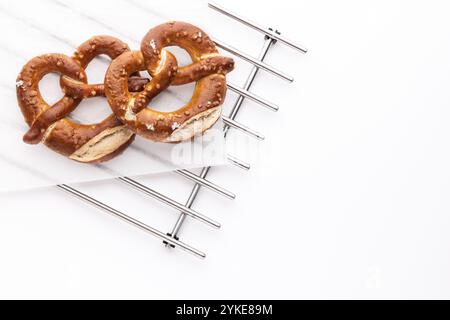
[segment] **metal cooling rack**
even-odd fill
[[[175,173],[196,183],[184,205],[128,177],[119,177],[118,180],[139,191],[175,209],[180,212],[178,219],[170,232],[165,233],[150,226],[85,194],[71,186],[64,184],[57,185],[58,188],[81,200],[90,204],[128,223],[145,231],[162,240],[165,245],[170,248],[180,248],[201,258],[206,258],[205,253],[179,240],[178,236],[182,226],[188,216],[215,228],[220,228],[220,223],[192,209],[201,187],[206,188],[230,199],[234,199],[236,194],[206,179],[212,167],[203,167],[199,175],[195,174],[188,170],[176,170]],[[306,49],[281,35],[278,30],[263,27],[214,3],[207,3],[210,8],[260,32],[264,35],[264,42],[259,56],[255,58],[217,39],[212,39],[218,47],[252,64],[252,69],[243,88],[227,82],[228,89],[235,92],[239,95],[229,115],[222,117],[224,124],[224,136],[226,137],[230,128],[239,130],[259,140],[263,140],[264,136],[258,132],[240,123],[235,120],[244,100],[249,99],[272,111],[278,111],[278,106],[254,94],[249,91],[259,70],[263,70],[289,82],[294,81],[293,77],[266,64],[264,60],[273,44],[278,42],[288,46],[302,53],[307,53]],[[250,170],[250,165],[228,154],[228,160],[241,169]]]

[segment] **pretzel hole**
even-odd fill
[[[192,59],[188,52],[184,49],[178,46],[169,46],[164,48],[169,51],[176,57],[178,64],[179,67],[183,66],[188,65],[192,63]]]
[[[42,78],[38,85],[41,95],[44,100],[47,104],[51,106],[59,100],[63,98],[64,94],[60,86],[59,82],[60,78],[60,74],[56,73],[49,73]]]
[[[102,54],[97,56],[86,66],[85,71],[90,84],[102,83],[104,82],[104,78],[107,70],[111,62],[111,61],[110,57],[104,54]]]
[[[76,109],[69,114],[68,118],[76,122],[88,125],[98,123],[102,121],[112,113],[110,108],[104,97],[94,97],[90,98],[83,99]]]
[[[163,112],[170,112],[175,111],[181,108],[188,103],[192,96],[195,88],[195,82],[194,82],[179,86],[171,86],[152,100],[149,105],[151,108]],[[171,52],[176,58],[179,66],[189,65],[193,62],[188,52],[184,49],[180,47],[176,46],[169,46],[164,48]],[[146,70],[140,74],[144,77],[152,78],[151,77]]]

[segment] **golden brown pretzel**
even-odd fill
[[[24,136],[24,141],[33,144],[42,142],[55,151],[77,161],[84,162],[100,162],[110,159],[123,151],[134,139],[134,134],[113,115],[111,115],[99,123],[86,125],[76,123],[67,117],[78,105],[83,98],[104,94],[104,89],[102,85],[88,85],[84,68],[96,56],[104,53],[112,59],[129,50],[128,46],[118,39],[107,36],[96,36],[82,44],[76,51],[72,58],[62,54],[47,54],[33,58],[24,66],[17,79],[17,95],[20,108],[30,129]],[[61,85],[66,93],[64,97],[52,106],[48,105],[41,96],[38,85],[43,76],[51,72],[61,73]],[[130,81],[130,86],[142,87],[144,79],[139,78],[136,82]]]
[[[177,142],[191,138],[198,131],[203,132],[214,124],[220,116],[221,112],[220,106],[223,102],[226,91],[225,74],[232,70],[235,62],[230,58],[220,56],[216,47],[207,34],[198,28],[190,24],[182,22],[170,22],[158,26],[150,30],[141,42],[141,51],[127,52],[115,59],[108,68],[105,79],[105,92],[109,103],[116,116],[132,130],[136,133],[154,141]],[[173,112],[161,112],[146,107],[152,98],[170,85],[179,85],[188,83],[193,81],[197,81],[193,96],[187,105]],[[152,77],[150,83],[146,84],[144,90],[135,95],[130,93],[128,89],[128,79],[135,71],[147,70]],[[176,58],[164,48],[175,44],[185,49],[192,58],[193,63],[187,66],[178,68]]]

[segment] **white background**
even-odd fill
[[[190,219],[182,230],[182,240],[207,252],[207,259],[201,260],[177,250],[168,250],[152,237],[53,189],[0,195],[0,297],[7,298],[407,298],[450,298],[450,235],[449,201],[450,179],[448,138],[450,134],[450,24],[447,1],[279,1],[221,1],[225,5],[265,25],[274,26],[311,49],[307,55],[301,55],[278,43],[269,54],[267,62],[295,76],[295,83],[289,84],[263,72],[258,75],[252,91],[280,104],[280,112],[273,113],[247,101],[238,120],[264,133],[267,138],[257,149],[239,133],[232,135],[244,139],[240,146],[231,146],[230,153],[252,162],[252,171],[245,172],[233,167],[213,168],[210,178],[238,194],[236,201],[226,200],[206,190],[201,192],[194,208],[222,222],[223,227],[219,232]],[[169,231],[177,216],[176,212],[116,182],[81,185],[82,190],[165,231]],[[64,1],[140,40],[148,27],[160,22],[122,2],[109,1],[107,5],[96,2]],[[259,34],[210,10],[199,1],[190,20],[205,28],[211,34],[256,56],[263,41]],[[173,174],[139,179],[184,203],[193,184]],[[75,29],[70,35],[74,44],[93,34],[106,32],[102,25],[88,22],[79,36],[72,15],[66,12],[69,23],[53,26],[54,31]],[[237,58],[237,70],[229,78],[242,86],[250,66]],[[65,13],[60,8],[38,17],[41,23]],[[167,3],[146,1],[144,6],[161,10]],[[20,1],[7,6],[14,12],[27,11]],[[236,96],[231,92],[227,99],[228,109]],[[36,37],[47,39],[42,33],[36,32]],[[55,50],[71,50],[56,46]]]

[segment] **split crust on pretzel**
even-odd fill
[[[102,54],[106,54],[112,59],[129,50],[127,45],[114,37],[106,36],[96,36],[82,44],[77,50],[72,58],[62,54],[48,54],[39,56],[32,59],[24,66],[17,79],[16,85],[18,102],[25,119],[30,128],[23,138],[25,142],[33,144],[42,142],[53,150],[76,161],[88,163],[95,163],[108,160],[121,153],[134,139],[134,134],[113,115],[111,115],[99,123],[86,125],[77,123],[66,117],[76,108],[83,98],[105,94],[103,85],[93,85],[87,84],[87,77],[84,69],[95,56]],[[47,74],[54,72],[62,75],[61,86],[66,93],[63,98],[51,106],[46,103],[40,93],[38,85],[40,80]],[[138,78],[137,83],[130,82],[132,86],[143,86],[142,80]],[[84,92],[88,92],[87,96]]]
[[[168,142],[177,142],[191,138],[196,134],[204,132],[217,121],[221,113],[221,105],[224,100],[226,92],[226,82],[225,75],[234,68],[234,61],[230,58],[220,56],[215,45],[208,36],[200,29],[190,24],[182,22],[170,22],[155,27],[148,32],[141,43],[141,51],[126,52],[114,60],[109,67],[105,79],[105,92],[109,103],[116,116],[134,132],[144,137],[155,141]],[[193,81],[197,82],[191,99],[184,107],[172,112],[162,112],[146,107],[149,102],[159,93],[170,85],[182,85]],[[152,77],[150,83],[146,84],[142,92],[133,95],[128,89],[128,79],[135,71],[147,70]],[[193,62],[189,66],[178,67],[175,57],[163,48],[173,45],[180,46],[188,52]]]

